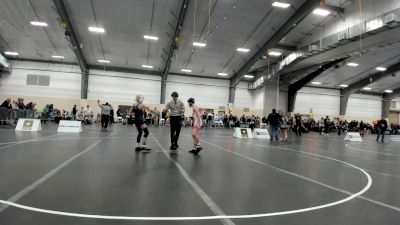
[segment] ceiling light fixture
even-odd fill
[[[105,32],[104,28],[100,27],[88,27],[89,31],[97,33],[105,33]]]
[[[30,24],[34,26],[46,27],[49,25],[47,23],[38,21],[31,21]]]
[[[205,47],[206,45],[206,43],[198,42],[193,42],[193,46],[200,47]]]
[[[254,78],[254,75],[253,75],[247,74],[249,75],[244,75],[244,78],[250,78],[248,79]]]
[[[313,12],[313,14],[321,16],[328,16],[331,12],[329,10],[321,8],[316,8]]]
[[[110,63],[110,61],[108,60],[99,59],[98,62],[103,63]]]
[[[272,6],[282,8],[288,8],[290,5],[291,4],[280,2],[275,1],[272,5]]]
[[[386,92],[384,93],[393,93],[393,90],[388,89],[384,91]]]
[[[145,35],[144,34],[144,39],[150,40],[154,40],[157,41],[158,39],[158,37],[157,36]]]
[[[153,66],[149,65],[142,65],[143,68],[153,69]]]
[[[355,67],[359,66],[359,64],[355,63],[354,63],[350,62],[352,63],[347,63],[348,66]]]
[[[218,73],[219,76],[227,76],[229,74],[225,73]]]
[[[8,52],[4,52],[5,55],[13,56],[17,56],[20,54],[17,52],[12,52],[6,51]]]
[[[319,82],[312,82],[313,85],[321,85],[323,83]]]
[[[56,55],[52,55],[52,58],[57,58],[62,59],[66,58],[64,56]]]
[[[182,72],[191,73],[192,71],[193,70],[187,69],[181,69]]]
[[[338,86],[345,88],[346,88],[350,85],[342,84]]]
[[[363,90],[372,90],[372,88],[368,87],[364,87]]]
[[[283,54],[280,52],[272,51],[268,53],[270,56],[280,56]]]
[[[386,71],[387,69],[388,68],[381,67],[377,67],[376,70],[381,71]]]
[[[250,51],[250,49],[244,48],[237,48],[238,53],[239,52],[243,52],[246,53]]]

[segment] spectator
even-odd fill
[[[377,126],[378,124],[377,128],[378,126],[377,138],[376,140],[378,143],[380,135],[382,135],[381,141],[384,142],[385,133],[388,127],[387,120],[386,122],[385,118],[383,114],[380,121],[379,119]]]
[[[51,113],[53,112],[54,108],[53,104],[50,104],[48,108],[48,112]]]
[[[302,121],[301,116],[297,115],[296,117],[295,115],[295,119],[294,123],[293,128],[296,134],[296,136],[301,136],[302,130]]]
[[[43,122],[46,123],[46,122],[50,117],[49,109],[49,105],[47,103],[42,110],[42,114]]]
[[[207,128],[212,128],[213,126],[213,121],[214,117],[213,113],[209,112],[207,116]]]
[[[267,122],[270,126],[270,141],[273,141],[274,136],[278,142],[278,139],[279,141],[278,134],[279,125],[282,121],[282,120],[279,114],[276,113],[276,109],[273,109],[271,114],[268,115]]]
[[[324,118],[320,118],[322,119],[318,121],[319,131],[319,133],[321,136],[324,129],[325,125],[324,120]]]
[[[84,111],[85,116],[92,116],[93,114],[92,110],[88,104]]]
[[[110,109],[111,107],[110,112],[110,124],[114,123],[114,110],[112,106],[110,104]]]
[[[28,110],[30,110],[34,111],[35,109],[35,107],[36,103],[30,102],[24,107]]]
[[[11,100],[10,98],[7,98],[1,105],[0,107],[11,109],[12,109],[12,105]]]
[[[78,114],[78,118],[76,118],[80,121],[84,121],[85,111],[85,110],[82,106]]]
[[[74,122],[77,118],[76,116],[77,114],[77,107],[76,109],[77,105],[74,105],[72,111],[72,119]]]
[[[288,119],[284,113],[281,113],[280,115],[282,122],[280,125],[280,132],[281,140],[286,141],[287,141],[288,137],[288,125],[289,121]]]
[[[330,126],[331,122],[329,116],[326,116],[325,120],[324,118],[324,123],[325,131],[326,135],[329,135],[330,131]]]
[[[20,98],[18,98],[18,106],[17,104],[18,108],[19,109],[26,109],[24,102],[24,99]]]

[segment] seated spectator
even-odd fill
[[[24,107],[28,110],[34,111],[35,109],[36,103],[32,102],[30,102]]]
[[[1,105],[0,107],[9,108],[7,109],[12,109],[12,103],[10,98],[7,98]]]
[[[18,109],[26,109],[24,102],[24,99],[22,98],[18,98],[17,103],[18,103],[17,107],[18,105]]]

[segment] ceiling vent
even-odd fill
[[[390,13],[392,14],[388,14],[383,17],[383,22],[386,27],[393,28],[397,26],[398,26],[400,21],[398,20],[398,16],[394,13]]]
[[[316,45],[309,45],[309,52],[312,52],[319,51],[319,47]]]
[[[384,17],[384,23],[387,24],[395,23],[396,21],[396,15],[394,13],[390,13],[392,14],[389,14],[385,16]]]
[[[347,36],[347,35],[344,31],[343,33],[339,33],[338,36],[338,41],[342,41],[346,40]]]

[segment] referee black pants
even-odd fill
[[[101,124],[102,128],[105,127],[103,128],[107,128],[109,120],[109,115],[102,114],[101,117]]]
[[[171,116],[170,119],[171,143],[171,144],[176,145],[177,145],[181,128],[182,126],[182,117],[180,116]]]

